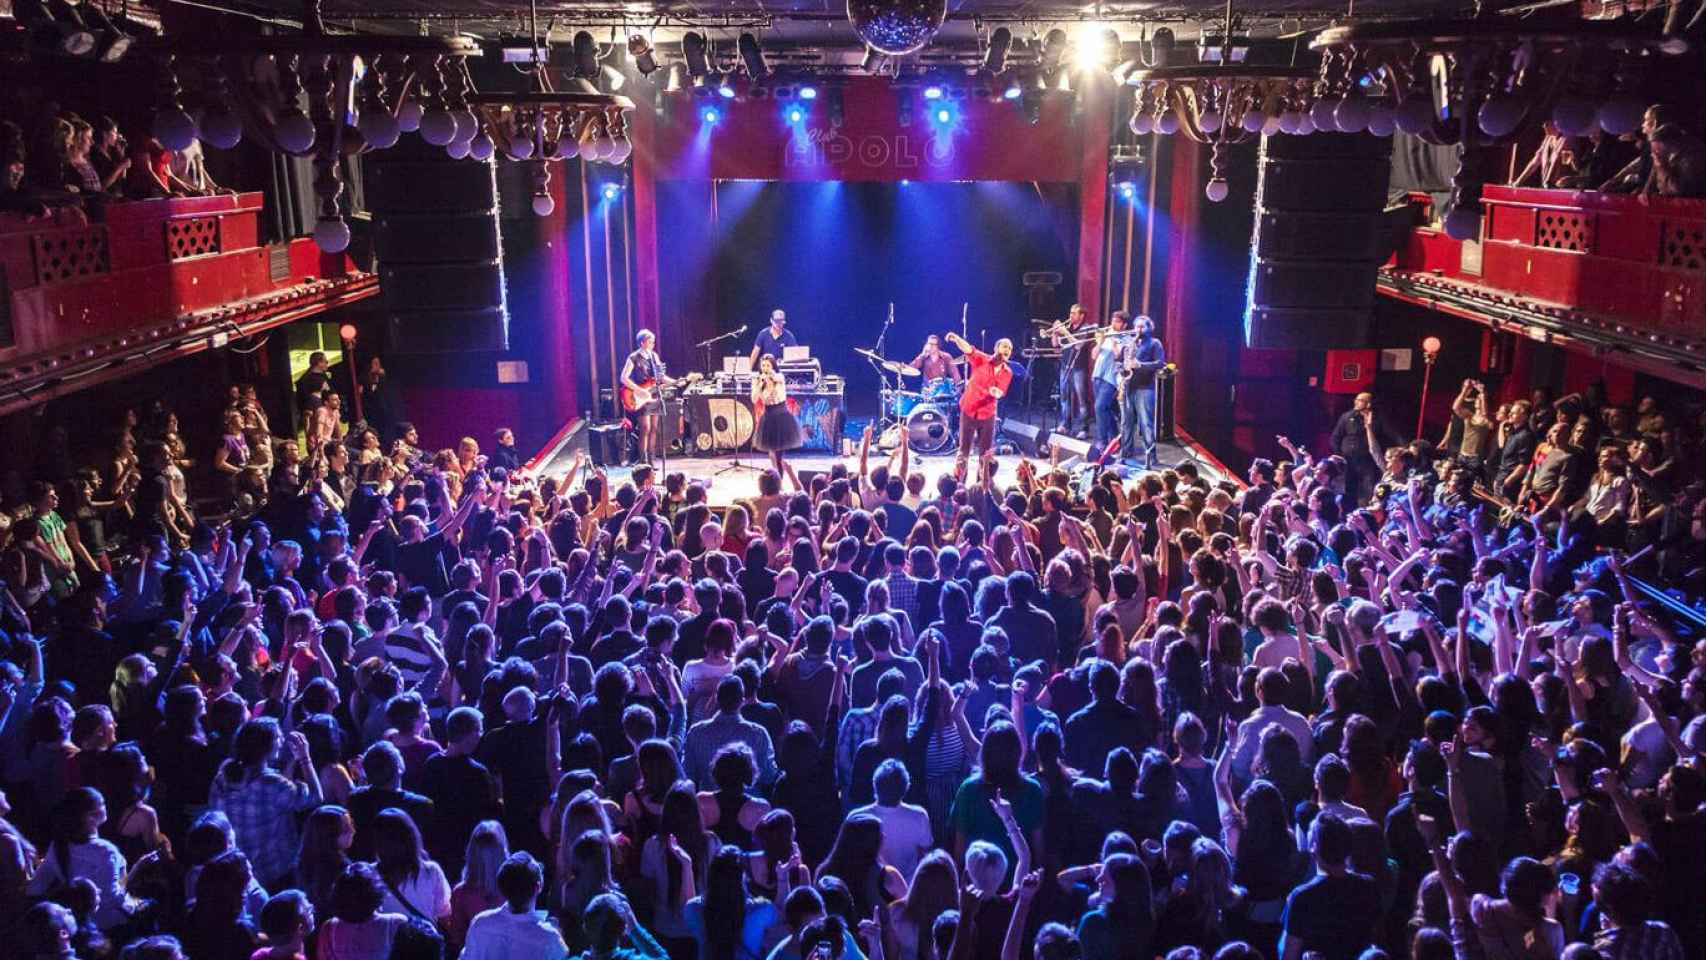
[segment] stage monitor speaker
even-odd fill
[[[1010,441],[1027,457],[1035,457],[1044,455],[1046,442],[1049,432],[1045,428],[1013,419],[1004,419],[1001,424],[998,439]]]
[[[1170,364],[1157,380],[1158,406],[1156,425],[1156,437],[1158,443],[1171,443],[1177,441],[1177,429],[1174,405],[1177,380],[1175,368]]]
[[[1245,317],[1246,345],[1253,348],[1319,350],[1362,347],[1368,339],[1376,273],[1386,251],[1383,214],[1390,174],[1390,139],[1361,134],[1317,134],[1306,137],[1286,136],[1264,137],[1260,151],[1255,223]]]
[[[588,439],[589,457],[595,465],[607,467],[620,465],[624,459],[624,448],[626,441],[626,432],[619,423],[617,424],[595,424],[588,429]]]
[[[375,218],[374,245],[379,264],[383,304],[391,327],[390,350],[406,354],[445,354],[508,349],[508,324],[494,164],[464,160],[458,161],[410,136],[397,146],[364,159],[365,202]]]

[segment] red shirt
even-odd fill
[[[991,419],[996,416],[997,398],[989,392],[998,389],[1004,397],[1010,386],[1013,375],[1010,365],[1005,361],[996,361],[993,355],[974,349],[967,354],[970,370],[966,388],[961,398],[961,409],[964,416],[977,420]]]

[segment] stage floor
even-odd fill
[[[738,459],[732,455],[705,457],[672,457],[667,462],[667,471],[679,472],[708,486],[708,503],[714,507],[725,506],[757,495],[757,479],[760,470],[768,466],[767,456],[749,452],[737,460],[755,469],[726,469]],[[1195,462],[1201,474],[1212,482],[1227,478],[1217,461],[1195,446],[1177,443],[1163,443],[1158,446],[1158,459],[1164,467],[1190,460]],[[541,477],[563,476],[572,462],[574,445],[561,434],[541,455],[533,471]],[[912,454],[911,470],[925,474],[928,489],[933,489],[938,476],[952,472],[956,460],[953,455],[926,455]],[[829,470],[836,461],[856,465],[856,457],[844,457],[823,453],[797,453],[787,457],[789,464],[798,472],[820,472]],[[1004,483],[1015,480],[1020,455],[998,456],[997,481]],[[614,484],[619,485],[629,478],[632,467],[619,466],[605,469]],[[873,451],[869,462],[873,465],[884,461],[888,454]]]

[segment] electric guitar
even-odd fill
[[[654,379],[642,382],[636,387],[622,386],[620,393],[621,404],[625,412],[638,413],[659,397],[661,387],[684,386],[703,379],[703,374],[695,372],[680,378],[670,378]]]

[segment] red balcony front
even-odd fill
[[[0,216],[0,387],[8,391],[0,412],[11,410],[136,368],[193,352],[376,294],[377,278],[356,270],[346,256],[322,254],[308,238],[268,245],[260,242],[261,193],[114,203],[97,224],[63,213],[49,221]]]

